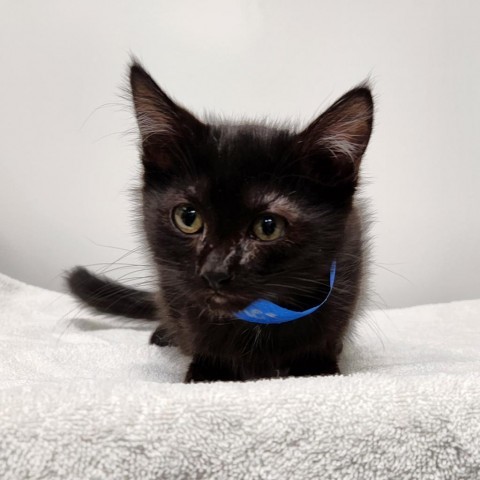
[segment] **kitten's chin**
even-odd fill
[[[214,293],[207,301],[209,305],[221,307],[229,304],[228,298],[223,295]]]
[[[234,313],[241,309],[242,307],[238,305],[238,299],[234,299],[224,294],[214,293],[206,297],[206,304],[208,308],[209,312],[215,316],[224,317],[232,317]]]

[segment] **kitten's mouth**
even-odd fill
[[[223,293],[216,292],[206,297],[206,302],[207,306],[212,313],[224,315],[231,315],[239,309],[239,302],[237,297]]]
[[[216,293],[207,299],[207,303],[209,303],[209,305],[218,305],[220,306],[225,305],[229,302],[228,301],[227,297],[221,294]]]

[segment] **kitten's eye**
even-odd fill
[[[253,225],[253,232],[255,236],[259,239],[263,241],[272,241],[277,239],[284,235],[286,222],[282,217],[272,214],[265,214],[257,218]]]
[[[203,225],[203,220],[200,215],[192,205],[179,205],[174,209],[173,214],[173,220],[175,224],[179,230],[186,234],[193,234],[197,233],[202,229]]]

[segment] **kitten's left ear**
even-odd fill
[[[372,129],[373,121],[373,100],[369,87],[358,87],[348,92],[338,100],[325,112],[296,136],[295,152],[299,157],[306,174],[313,179],[326,186],[356,186],[361,159],[368,144]]]

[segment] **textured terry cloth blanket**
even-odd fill
[[[342,357],[344,376],[264,380],[255,382],[184,385],[180,383],[189,361],[171,347],[160,348],[146,344],[154,325],[83,314],[68,296],[29,286],[0,275],[0,478],[5,479],[185,479],[480,479],[480,300],[368,313]]]

